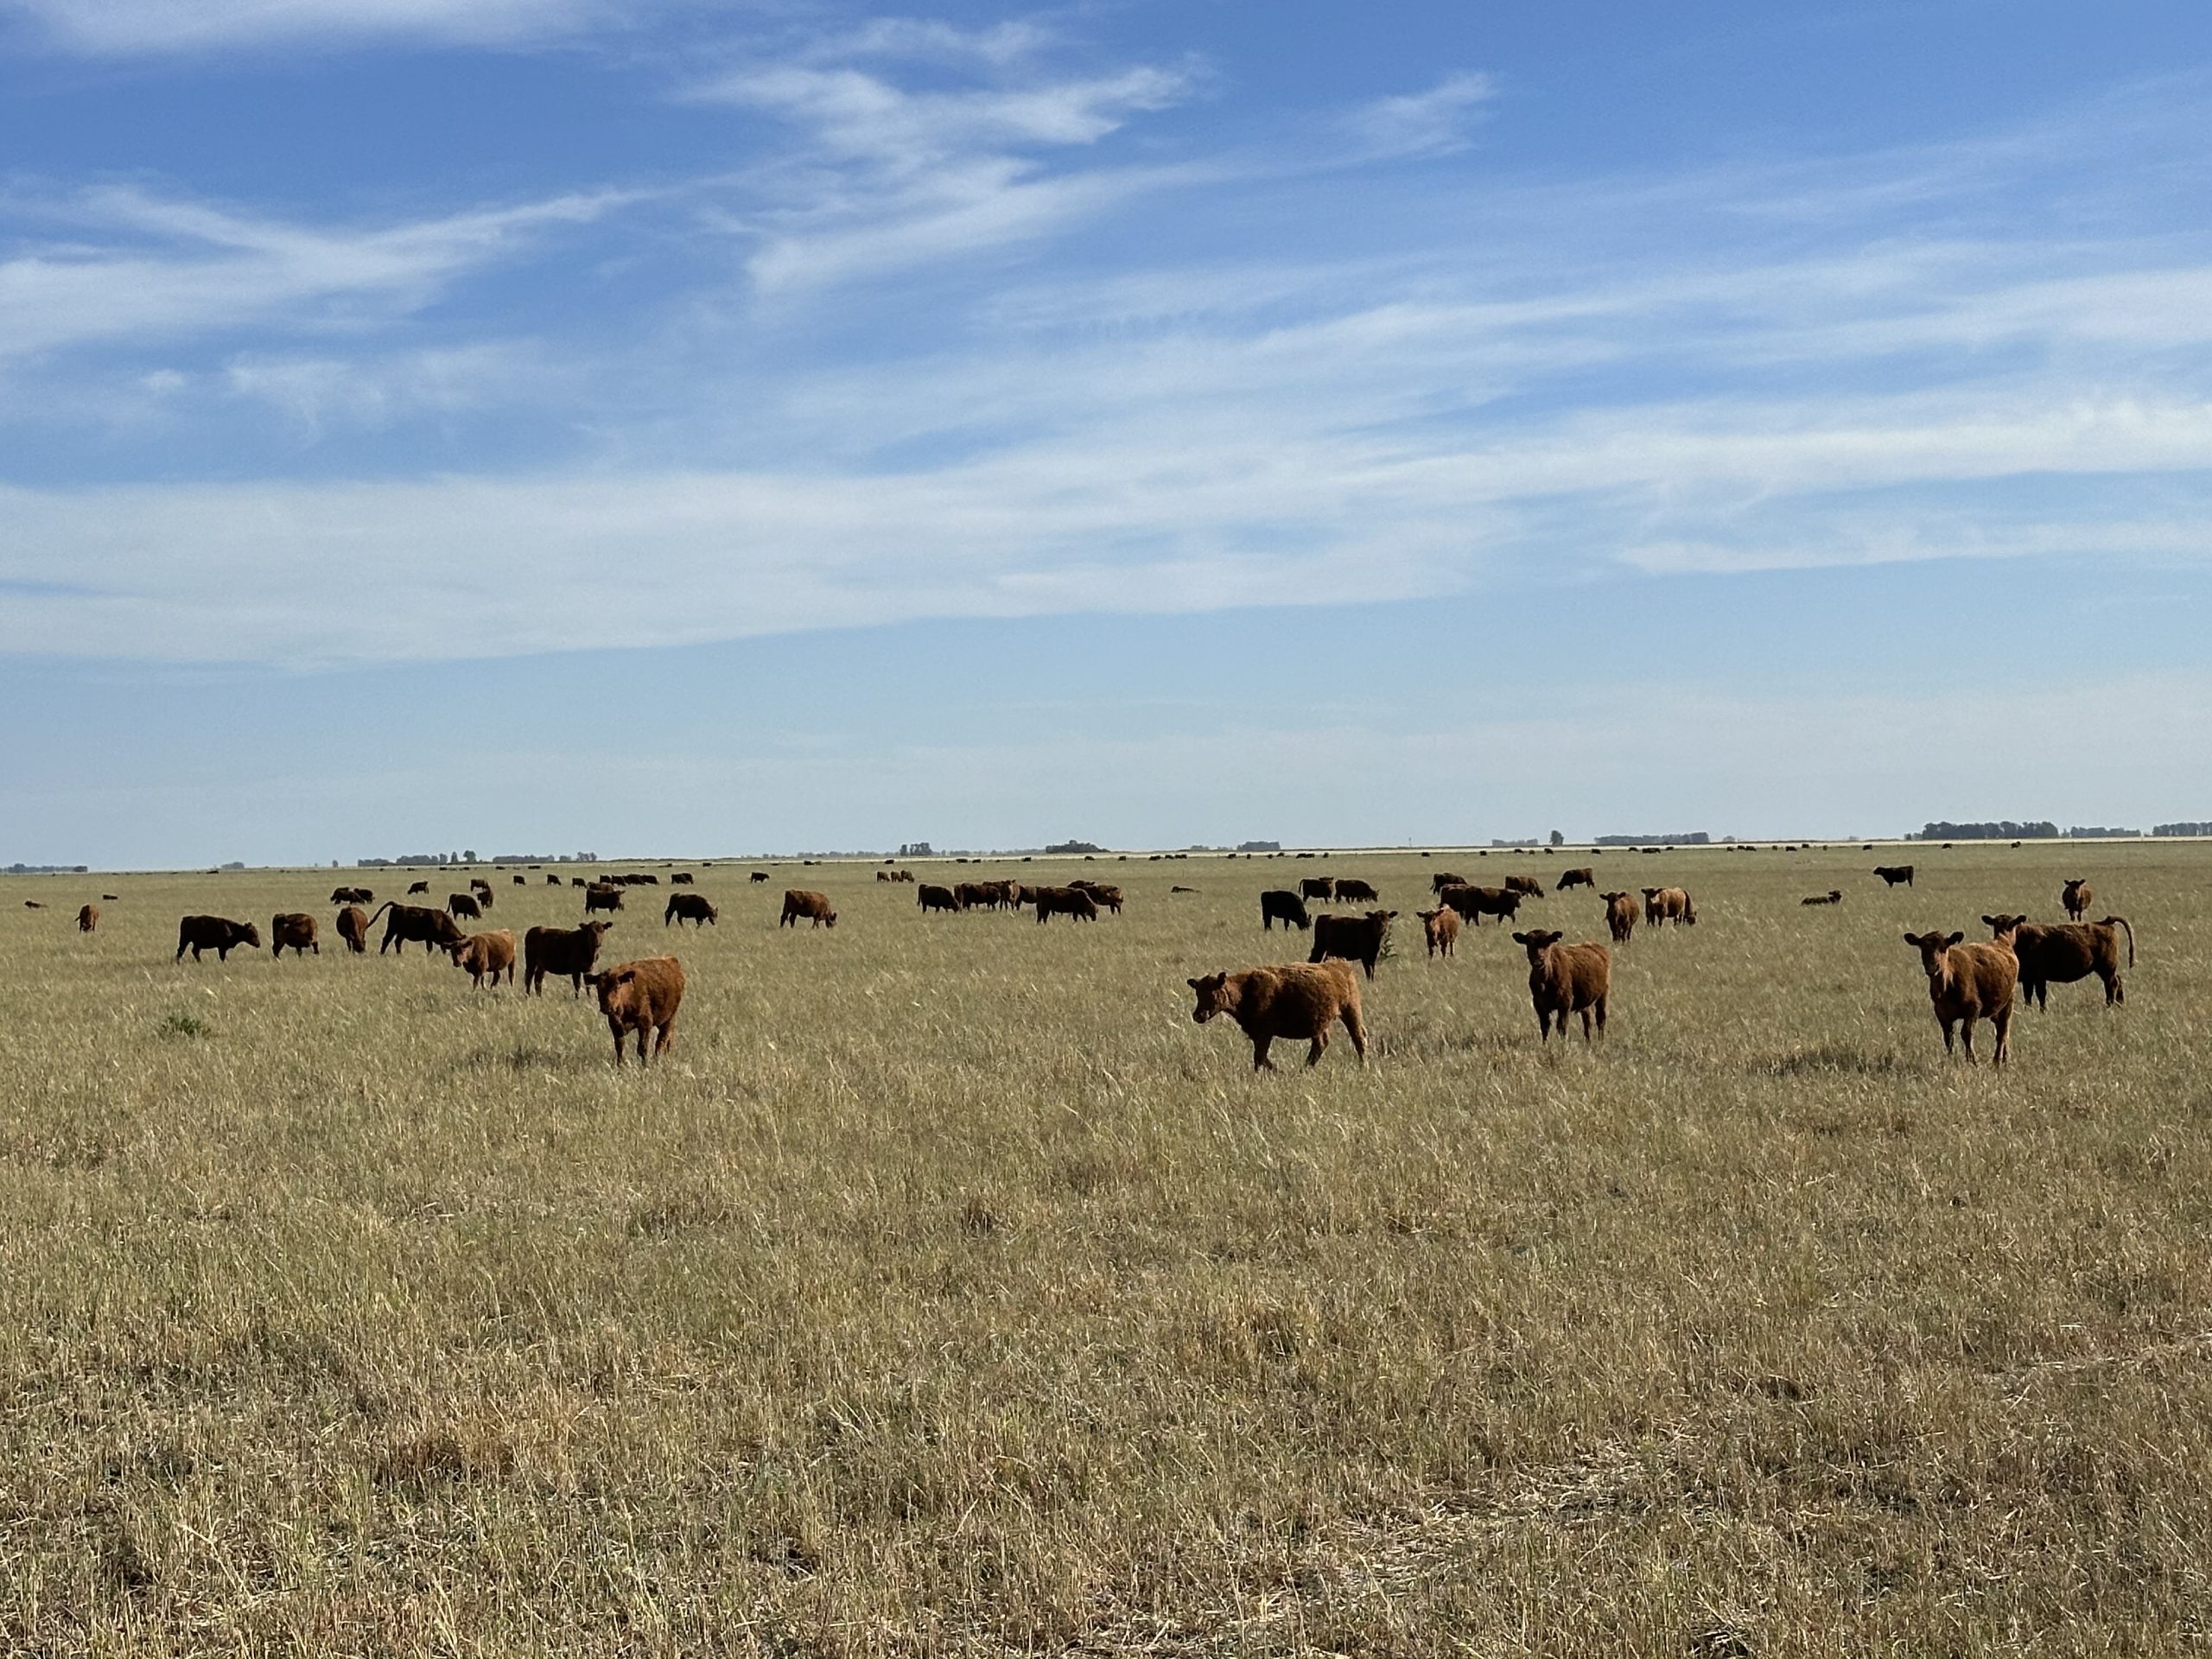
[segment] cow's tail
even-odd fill
[[[386,912],[394,908],[396,904],[395,900],[388,899],[368,917],[364,924],[364,929],[372,925],[376,920]]]
[[[2100,925],[2107,926],[2118,925],[2126,932],[2128,942],[2128,964],[2132,969],[2135,964],[2135,949],[2132,926],[2126,918],[2118,916],[2107,916]]]

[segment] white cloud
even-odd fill
[[[254,326],[314,327],[419,308],[457,277],[515,253],[550,227],[587,224],[630,199],[613,193],[571,194],[537,202],[368,228],[309,227],[201,204],[110,188],[38,206],[45,216],[68,220],[80,233],[68,241],[52,241],[0,260],[0,359],[112,340],[156,341]]]
[[[1378,99],[1347,114],[1343,124],[1365,156],[1375,158],[1442,155],[1466,147],[1468,126],[1497,97],[1496,80],[1487,74],[1462,72],[1447,75],[1426,92]]]
[[[0,17],[10,13],[27,20],[54,46],[76,53],[117,56],[156,54],[266,44],[315,45],[399,37],[462,45],[507,45],[569,34],[613,21],[639,8],[611,0],[0,0]]]

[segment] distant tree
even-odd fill
[[[1556,828],[1549,832],[1549,844],[1554,848],[1562,846],[1566,841],[1562,832]]]

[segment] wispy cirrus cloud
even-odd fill
[[[1371,158],[1440,156],[1466,148],[1470,128],[1497,96],[1495,76],[1464,71],[1449,74],[1425,91],[1377,99],[1344,115],[1341,124],[1364,156]]]
[[[0,20],[16,16],[42,42],[57,50],[104,56],[143,56],[267,45],[318,47],[378,40],[414,40],[442,44],[507,46],[573,35],[635,16],[644,7],[624,0],[0,0]]]
[[[402,314],[423,306],[458,277],[507,257],[552,229],[591,223],[632,198],[613,192],[573,193],[538,201],[369,226],[309,226],[131,188],[100,188],[17,203],[21,218],[50,229],[0,260],[0,359],[118,340],[153,343],[249,326],[306,327]]]

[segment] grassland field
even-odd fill
[[[329,934],[333,885],[403,888],[397,871],[0,878],[0,1651],[27,1654],[2140,1654],[2212,1645],[2211,847],[1914,847],[1919,885],[1888,891],[1861,850],[916,866],[922,877],[1119,880],[1128,909],[1093,925],[988,912],[929,917],[865,866],[692,865],[720,925],[663,930],[664,887],[633,891],[601,961],[674,950],[690,984],[667,1063],[620,1071],[589,1001],[473,990],[442,956],[349,957]],[[1257,1076],[1233,1026],[1192,1024],[1187,976],[1303,956],[1305,938],[1260,931],[1257,892],[1316,871],[1367,877],[1402,915],[1366,1002],[1375,1052]],[[1522,952],[1492,925],[1428,961],[1413,914],[1440,867],[1487,880],[1592,861],[1604,887],[1687,886],[1701,919],[1618,950],[1607,1037],[1539,1046]],[[2018,1015],[2005,1071],[1946,1061],[1907,929],[1965,929],[2000,907],[2055,920],[2064,876],[2134,922],[2141,954],[2116,1010],[2091,980]],[[181,913],[318,915],[320,957],[171,963]],[[581,894],[498,883],[489,927],[575,920]],[[842,912],[836,931],[775,928],[785,886],[823,888]],[[1604,938],[1598,899],[1570,893],[1523,911],[1571,938]],[[90,938],[74,911],[114,892]]]

